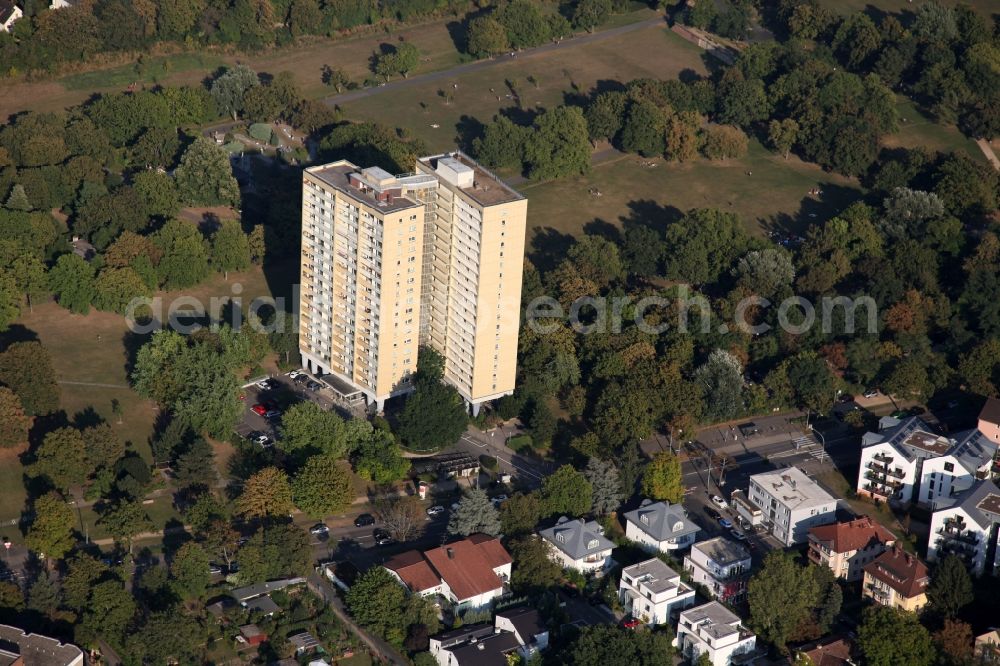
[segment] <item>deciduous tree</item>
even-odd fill
[[[672,452],[662,451],[657,453],[645,470],[643,476],[643,493],[647,496],[654,499],[668,502],[672,504],[678,504],[683,499],[684,489],[684,483],[679,459]]]
[[[275,467],[266,467],[250,477],[245,483],[242,491],[236,502],[236,512],[247,518],[261,520],[266,518],[290,515],[294,509],[293,496],[287,475],[281,470]]]
[[[173,555],[170,564],[170,572],[172,580],[171,588],[183,599],[196,599],[205,594],[210,578],[209,568],[210,564],[208,555],[199,543],[189,541],[181,546]]]
[[[239,186],[233,175],[228,156],[224,150],[205,137],[198,137],[190,144],[181,157],[179,165],[173,174],[181,200],[190,205],[238,205],[240,198]]]
[[[355,495],[350,468],[347,463],[329,454],[311,456],[296,474],[292,483],[293,498],[296,506],[307,515],[318,518],[343,511],[354,499]]]
[[[94,269],[92,265],[76,254],[70,253],[60,256],[55,265],[48,273],[49,286],[61,306],[76,314],[87,314],[96,294],[94,284]]]
[[[7,387],[0,386],[0,448],[10,448],[20,446],[28,441],[28,434],[34,419],[26,414],[18,396]]]
[[[74,546],[73,528],[74,518],[72,510],[64,498],[56,492],[50,492],[35,500],[33,505],[34,517],[26,536],[26,544],[28,548],[42,556],[55,560],[61,560]]]
[[[582,474],[569,465],[564,465],[555,472],[544,479],[541,491],[541,497],[545,515],[566,515],[572,517],[581,516],[589,512],[592,506],[592,486]]]
[[[401,542],[412,539],[423,530],[426,517],[422,506],[415,497],[388,497],[379,501],[376,506],[376,511],[382,523],[393,538]]]
[[[467,34],[467,49],[470,54],[478,58],[491,57],[508,51],[510,47],[505,28],[493,16],[487,15],[474,18],[469,23]]]
[[[133,539],[139,534],[153,530],[153,525],[141,502],[136,500],[122,500],[109,507],[101,516],[98,521],[100,525],[104,526],[117,542],[124,544],[129,552],[132,553]]]
[[[14,342],[0,354],[0,383],[8,387],[18,395],[27,414],[34,416],[49,414],[59,408],[60,391],[50,353],[38,342]]]
[[[508,545],[509,552],[518,565],[513,569],[511,582],[514,589],[520,593],[530,593],[544,590],[552,586],[561,578],[562,572],[560,567],[549,556],[548,546],[538,537],[529,535],[512,541]]]
[[[917,614],[884,606],[873,606],[864,610],[862,622],[858,630],[858,642],[867,663],[873,666],[896,666],[901,663],[910,666],[929,666],[935,662],[935,648],[929,632],[920,623]]]
[[[62,427],[46,434],[41,444],[35,451],[35,461],[30,468],[31,475],[44,477],[56,488],[65,491],[84,483],[91,469],[87,459],[84,439],[79,431],[70,427]]]
[[[815,578],[808,569],[797,564],[791,555],[782,551],[773,551],[767,555],[761,568],[751,579],[748,585],[748,594],[752,624],[761,636],[783,650],[786,642],[792,638],[799,627],[809,618],[810,612],[816,604],[819,594],[819,587]]]
[[[532,533],[541,518],[543,506],[539,495],[537,491],[528,493],[517,492],[506,501],[502,503],[499,510],[502,532],[508,536],[514,536]]]

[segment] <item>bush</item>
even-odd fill
[[[249,128],[248,132],[250,136],[259,141],[269,141],[271,138],[273,133],[270,124],[266,123],[254,123]]]
[[[532,438],[528,435],[519,435],[512,437],[508,440],[507,444],[509,448],[516,452],[520,452],[533,446]]]
[[[496,472],[499,466],[496,457],[487,455],[480,455],[479,458],[480,465],[485,469],[492,472]]]

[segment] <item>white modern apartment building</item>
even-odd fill
[[[396,176],[377,167],[361,168],[344,160],[310,168],[303,175],[302,242],[300,308],[300,348],[303,364],[341,394],[360,393],[380,411],[386,399],[410,391],[409,378],[416,369],[418,345],[426,344],[440,352],[445,361],[444,375],[476,413],[482,403],[509,394],[514,390],[527,200],[463,154],[452,153],[418,159],[414,173]]]
[[[692,663],[696,662],[701,654],[707,654],[712,666],[728,666],[745,662],[751,659],[756,646],[756,636],[742,625],[740,618],[716,600],[703,605],[688,609],[681,612],[674,642],[682,657]]]
[[[996,572],[1000,564],[1000,547],[998,543],[1000,527],[1000,489],[991,481],[983,480],[977,482],[970,488],[957,497],[951,506],[938,509],[932,514],[927,555],[928,561],[934,561],[949,554],[958,555],[974,575]]]
[[[751,555],[748,549],[734,541],[721,536],[697,543],[692,546],[690,552],[684,559],[684,570],[689,573],[693,582],[705,586],[715,599],[728,603],[739,603],[745,598],[749,576],[752,565]]]
[[[805,542],[808,537],[808,528],[833,522],[838,501],[796,466],[750,476],[748,499],[762,510],[765,524],[776,538],[787,546]]]
[[[857,482],[857,493],[876,499],[901,504],[915,502],[932,510],[951,505],[957,496],[972,486],[976,480],[990,478],[995,468],[999,444],[988,435],[989,425],[980,419],[983,428],[960,433],[951,438],[935,433],[929,425],[917,416],[901,421],[885,417],[880,423],[883,428],[879,433],[867,433],[862,440],[861,462]]]
[[[673,612],[692,606],[695,602],[695,590],[682,582],[680,575],[658,558],[653,558],[623,569],[619,585],[619,598],[626,613],[650,626],[670,623]]]

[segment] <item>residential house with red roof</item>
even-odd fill
[[[926,591],[929,583],[929,576],[927,566],[915,556],[902,550],[898,545],[894,545],[873,561],[864,567],[864,574],[862,590],[863,596],[881,605],[914,612],[918,611],[926,605],[927,601]]]
[[[830,568],[836,577],[851,582],[862,580],[864,566],[871,562],[896,542],[895,536],[886,528],[866,515],[852,520],[809,528],[809,560],[818,565]]]
[[[422,552],[411,550],[395,556],[384,565],[410,592],[423,596],[440,595],[454,604],[461,610],[481,608],[490,604],[493,599],[502,595],[511,575],[512,559],[497,538],[482,534],[474,534],[464,539]]]

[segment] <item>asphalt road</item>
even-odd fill
[[[485,433],[479,431],[474,428],[469,428],[452,449],[464,452],[477,457],[481,455],[491,456],[497,459],[499,468],[502,473],[509,473],[518,480],[519,485],[531,489],[540,487],[543,479],[552,472],[554,465],[531,456],[516,453],[505,445],[506,440],[518,431],[513,428],[501,426]]]
[[[555,51],[601,41],[627,33],[655,26],[666,26],[665,17],[662,15],[640,22],[570,38],[538,47],[496,57],[464,64],[447,69],[389,82],[383,85],[355,90],[325,98],[323,102],[330,106],[336,106],[387,92],[430,83],[444,81],[456,77],[492,68],[505,63],[527,59]]]

